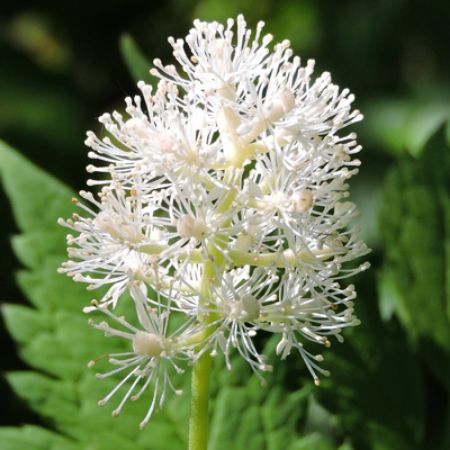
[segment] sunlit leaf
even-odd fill
[[[13,206],[13,211],[22,233],[13,239],[14,248],[26,268],[18,274],[18,283],[30,300],[32,306],[5,305],[3,313],[7,327],[19,346],[19,354],[35,370],[8,373],[7,379],[14,389],[48,424],[53,432],[34,427],[0,429],[0,436],[4,436],[6,449],[27,448],[33,449],[92,450],[176,450],[187,447],[187,437],[189,406],[189,372],[179,382],[185,389],[185,395],[170,397],[162,410],[157,412],[145,430],[139,432],[138,425],[148,407],[148,399],[128,403],[120,418],[112,418],[113,403],[100,410],[96,402],[115,386],[117,380],[111,379],[99,380],[86,367],[86,362],[99,355],[127,349],[113,338],[108,340],[100,333],[88,326],[86,318],[81,310],[91,297],[82,286],[55,271],[65,256],[65,231],[55,223],[58,216],[70,216],[73,207],[71,201],[73,193],[61,183],[39,169],[3,143],[0,149],[0,177]],[[231,441],[235,450],[279,449],[298,450],[314,445],[316,449],[330,450],[335,447],[330,440],[313,433],[302,436],[299,430],[301,420],[306,414],[309,388],[288,391],[273,379],[270,387],[263,387],[242,361],[238,359],[232,372],[217,368],[212,389],[215,398],[211,408],[211,449],[228,449]],[[28,445],[34,435],[37,439]]]
[[[143,53],[131,35],[125,34],[121,36],[119,43],[120,52],[130,74],[135,81],[135,82],[144,81],[154,85],[156,85],[156,78],[150,75],[149,71],[152,66],[151,62],[147,58]]]

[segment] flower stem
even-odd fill
[[[212,364],[210,351],[206,350],[194,365],[192,370],[191,391],[191,412],[189,428],[189,450],[207,450],[208,432],[208,415],[209,389],[211,366]],[[214,245],[208,244],[208,253],[212,259],[208,258],[203,261],[204,268],[200,285],[200,289],[199,304],[203,306],[207,302],[210,291],[210,284],[214,282],[219,272],[223,270],[223,264],[224,256]],[[226,211],[231,205],[237,194],[237,190],[234,187],[217,206],[217,212],[222,213]],[[205,337],[213,333],[215,327],[210,324],[214,321],[214,312],[207,315],[199,314],[199,321],[205,325],[204,334]],[[234,170],[229,170],[225,172],[224,179],[228,182],[233,182]]]
[[[199,359],[193,367],[192,373],[191,390],[191,412],[189,428],[189,450],[207,450],[208,426],[208,411],[209,387],[212,356],[206,351]]]

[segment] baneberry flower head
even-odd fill
[[[330,73],[313,76],[314,61],[303,62],[293,54],[288,40],[272,46],[272,35],[262,35],[263,24],[259,22],[254,36],[242,16],[228,20],[226,25],[196,21],[186,39],[169,39],[178,67],[155,60],[152,74],[161,78],[156,90],[141,81],[138,85],[142,95],[126,99],[125,113],[105,114],[99,118],[107,134],[102,138],[89,131],[86,140],[93,161],[87,172],[99,175],[87,182],[100,187],[98,195],[82,191],[81,213],[60,222],[77,233],[68,237],[70,260],[59,269],[92,289],[108,287],[85,311],[103,313],[127,331],[112,328],[107,322],[91,322],[98,330],[129,341],[129,352],[108,357],[118,367],[105,375],[127,374],[101,403],[105,403],[121,388],[126,390],[114,414],[119,414],[126,401],[149,390],[150,404],[143,425],[163,402],[168,390],[178,391],[168,374],[181,372],[177,359],[194,365],[203,355],[223,353],[230,369],[233,352],[243,357],[257,374],[270,368],[254,341],[259,334],[276,334],[278,341],[276,352],[283,360],[295,349],[318,385],[320,375],[328,372],[319,366],[323,355],[313,353],[306,341],[329,348],[333,339],[340,341],[343,328],[359,324],[353,313],[355,289],[342,280],[369,267],[366,263],[355,266],[347,263],[369,252],[352,223],[357,211],[348,198],[348,179],[357,172],[359,161],[353,157],[360,149],[355,135],[342,129],[362,119],[362,115],[351,107],[354,95],[332,83]],[[120,302],[132,302],[139,326],[111,311]],[[178,323],[176,331],[168,333],[170,321]]]

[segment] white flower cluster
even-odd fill
[[[179,68],[155,60],[152,74],[161,78],[156,90],[142,82],[138,84],[142,95],[126,99],[126,113],[103,114],[99,119],[107,133],[103,139],[88,131],[86,143],[95,164],[87,166],[88,173],[98,174],[87,184],[99,187],[99,194],[81,191],[82,201],[74,200],[84,213],[59,222],[76,232],[67,237],[70,259],[59,270],[105,294],[84,310],[103,312],[106,320],[92,325],[109,335],[129,340],[129,352],[107,355],[115,368],[101,377],[124,373],[124,378],[99,404],[104,404],[129,381],[129,386],[113,414],[118,414],[128,399],[136,399],[149,388],[152,398],[142,427],[162,404],[168,390],[177,391],[170,377],[181,370],[179,360],[194,363],[203,353],[224,354],[228,367],[233,348],[246,360],[255,372],[271,370],[254,339],[262,333],[274,333],[280,338],[276,351],[283,360],[294,350],[298,351],[317,384],[326,371],[317,365],[323,358],[304,348],[305,340],[328,347],[333,337],[341,341],[340,330],[358,323],[353,313],[354,286],[344,286],[340,280],[367,268],[367,263],[351,269],[346,263],[368,252],[351,223],[357,211],[348,198],[347,180],[358,171],[359,161],[351,157],[360,150],[353,133],[339,135],[339,130],[362,119],[360,112],[350,109],[354,96],[332,83],[328,72],[312,79],[314,61],[304,64],[293,54],[288,40],[272,45],[272,35],[261,35],[263,24],[259,23],[253,36],[242,16],[223,24],[197,21],[185,39],[169,39]],[[115,315],[114,308],[121,301],[134,303],[136,318]]]

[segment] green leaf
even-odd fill
[[[361,239],[374,251],[380,247],[380,234],[377,225],[377,213],[380,200],[380,191],[379,172],[385,169],[375,160],[368,159],[361,168],[360,173],[351,184],[351,196],[358,208],[360,212],[355,221],[361,230]]]
[[[10,66],[5,63],[0,74],[0,96],[2,100],[0,107],[0,127],[3,133],[22,133],[28,142],[33,142],[33,138],[37,138],[37,142],[44,140],[50,147],[59,148],[65,152],[77,152],[77,145],[72,144],[84,133],[84,123],[85,111],[75,91],[61,89],[61,85],[52,78],[44,79],[36,75],[43,72],[31,72],[24,77],[16,72],[22,70],[14,64]]]
[[[220,390],[217,398],[215,402],[215,413],[211,421],[211,429],[209,443],[210,450],[221,450],[229,447],[230,438],[234,436],[233,442],[237,448],[241,448],[246,441],[249,449],[256,449],[264,447],[261,441],[262,435],[258,432],[260,428],[259,418],[257,414],[246,414],[251,403],[249,394],[245,387],[228,387]]]
[[[400,292],[396,281],[395,274],[392,270],[381,270],[378,283],[379,305],[381,318],[385,321],[389,321],[395,313],[402,317],[403,322],[411,323],[412,319],[409,314],[408,309],[405,309],[403,304],[401,292]]]
[[[98,380],[85,370],[77,380],[57,379],[33,372],[18,372],[10,373],[7,378],[19,396],[26,400],[34,410],[49,421],[61,432],[70,436],[84,449],[88,445],[93,448],[126,449],[136,448],[140,450],[151,448],[156,450],[185,448],[187,440],[187,415],[189,402],[184,399],[181,406],[177,397],[168,400],[168,405],[153,418],[151,424],[143,431],[139,431],[138,424],[145,413],[145,407],[142,403],[128,404],[123,415],[118,419],[111,416],[112,406],[108,405],[105,409],[100,409],[97,404],[97,400],[105,395],[117,382],[113,380]]]
[[[64,241],[63,235],[65,232],[59,228],[56,228],[56,224],[52,225],[49,230],[42,230],[38,229],[34,231],[29,231],[25,234],[17,235],[12,238],[12,246],[15,253],[18,258],[23,265],[29,268],[39,268],[45,261],[48,256],[54,254],[56,255],[63,254],[64,249],[62,245]]]
[[[135,82],[142,81],[152,84],[156,86],[157,82],[156,78],[150,75],[149,71],[152,66],[151,62],[147,58],[140,49],[131,35],[124,34],[120,37],[119,46],[121,54],[130,74],[135,81]]]
[[[81,308],[87,304],[92,294],[87,293],[84,287],[57,273],[56,269],[65,258],[65,230],[55,222],[59,216],[69,216],[72,211],[71,199],[74,194],[61,183],[35,166],[2,142],[0,146],[0,173],[2,182],[12,203],[14,215],[23,233],[14,238],[13,245],[21,260],[29,268],[19,273],[18,282],[31,301],[34,307],[7,305],[2,308],[8,330],[19,344],[20,354],[27,363],[42,372],[20,372],[8,374],[8,379],[18,395],[23,398],[58,431],[71,436],[74,442],[71,448],[105,450],[117,449],[126,450],[144,450],[149,446],[156,450],[173,450],[186,447],[189,401],[185,397],[180,404],[180,398],[170,399],[162,412],[156,416],[146,431],[139,432],[138,425],[148,407],[148,402],[142,401],[127,406],[127,412],[119,420],[111,417],[112,405],[100,410],[96,402],[113,388],[117,380],[98,380],[85,364],[91,359],[114,350],[119,352],[124,342],[105,338],[101,333],[89,326]],[[16,442],[27,442],[29,428],[17,429],[0,429],[7,436],[12,446]],[[34,448],[25,445],[19,448]],[[49,436],[59,436],[49,432]]]
[[[399,328],[393,324],[383,324],[379,318],[373,283],[367,276],[360,285],[359,294],[356,304],[356,314],[361,320],[361,325],[347,332],[345,344],[336,346],[326,353],[324,365],[331,371],[331,377],[323,379],[321,385],[316,392],[319,402],[332,414],[336,414],[335,419],[345,436],[351,436],[356,448],[408,450],[419,448],[424,436],[425,395],[421,371],[415,354]]]
[[[3,143],[0,148],[0,173],[7,193],[13,203],[13,211],[23,233],[14,238],[13,246],[26,268],[18,274],[18,283],[30,300],[31,306],[7,305],[2,309],[7,327],[18,344],[21,356],[35,371],[9,373],[7,377],[14,389],[56,432],[33,427],[0,429],[0,436],[5,436],[6,448],[56,448],[64,450],[174,450],[187,447],[187,438],[189,407],[189,372],[179,380],[185,391],[183,396],[170,395],[162,410],[157,412],[146,429],[140,432],[138,426],[150,403],[147,395],[137,402],[129,402],[119,418],[112,417],[111,412],[117,406],[118,400],[110,402],[101,410],[96,403],[116,386],[118,378],[99,379],[86,366],[87,361],[112,351],[129,351],[124,341],[117,338],[106,339],[101,333],[88,326],[86,318],[81,309],[92,297],[83,286],[55,272],[65,255],[64,231],[56,223],[57,216],[70,216],[72,194],[68,188],[27,161]],[[217,358],[212,390],[210,446],[214,450],[229,448],[231,442],[235,450],[265,449],[269,450],[314,448],[320,450],[336,448],[329,436],[323,437],[310,429],[307,434],[301,433],[301,426],[308,414],[310,383],[301,388],[285,388],[282,383],[293,375],[285,367],[285,362],[276,362],[275,374],[270,375],[270,387],[262,387],[240,357],[233,362],[233,371],[224,370],[222,361]],[[266,348],[274,348],[275,342],[271,340]]]
[[[365,112],[366,122],[365,132],[367,133],[366,139],[373,141],[375,145],[381,145],[389,151],[395,154],[400,154],[405,151],[404,144],[404,135],[407,124],[410,107],[406,101],[389,99],[385,100],[377,99],[363,108]]]
[[[50,378],[36,372],[14,372],[7,375],[8,382],[12,385],[17,394],[22,398],[26,399],[33,408],[40,412],[43,416],[52,418],[59,417],[63,424],[68,421],[76,424],[78,412],[76,405],[76,390],[74,384],[68,381],[63,380],[59,381]]]
[[[421,338],[430,339],[450,351],[450,245],[450,149],[439,133],[430,142],[419,160],[405,159],[393,169],[385,181],[380,218],[380,223],[387,256],[380,278],[380,288],[383,309],[389,303],[411,335],[416,340]]]
[[[42,428],[40,427],[28,425],[20,428],[10,427],[4,427],[0,428],[0,440],[2,450],[76,450],[80,448],[68,439],[58,434]]]
[[[287,448],[290,450],[332,450],[337,447],[333,445],[325,438],[318,433],[313,433],[313,434],[300,438],[291,446]]]
[[[57,226],[56,221],[59,216],[67,217],[72,213],[73,207],[70,202],[73,194],[65,185],[43,171],[27,160],[6,144],[0,141],[0,177],[7,195],[10,199],[16,221],[22,231],[27,232],[48,231],[52,230],[55,239],[62,238],[66,234],[62,227]]]
[[[32,271],[19,271],[17,282],[29,299],[36,307],[44,309],[61,309],[79,312],[94,296],[92,292],[88,292],[83,284],[75,283],[69,277],[57,273],[57,269],[65,258],[61,256],[54,257],[49,255],[37,269]],[[61,247],[61,252],[65,249]]]
[[[444,123],[450,122],[450,109],[448,104],[432,103],[419,106],[414,110],[412,112],[409,118],[405,135],[405,146],[413,157],[418,157],[421,153],[430,139]]]
[[[386,251],[386,257],[380,280],[380,288],[382,304],[391,303],[391,307],[416,345],[419,353],[435,378],[436,386],[440,381],[442,390],[446,389],[450,394],[450,204],[450,148],[443,133],[437,133],[429,142],[422,154],[417,160],[406,158],[402,160],[392,170],[385,182],[380,220]],[[447,404],[434,405],[434,419],[428,432],[430,442],[426,442],[423,448],[447,448],[450,441],[450,435],[448,431],[448,419],[450,412]]]
[[[5,320],[7,329],[16,341],[21,344],[25,344],[31,341],[36,336],[42,333],[49,331],[50,327],[49,315],[28,307],[20,305],[2,305],[2,314]]]
[[[305,414],[306,408],[306,395],[290,394],[280,388],[268,389],[264,387],[259,387],[259,392],[253,396],[248,385],[239,387],[234,386],[221,388],[215,401],[211,424],[211,430],[209,444],[210,450],[220,450],[229,448],[229,443],[233,441],[233,448],[240,450],[251,449],[257,450],[264,448],[271,450],[276,450],[280,448],[286,448],[296,442],[299,437],[296,430],[301,416]]]
[[[407,152],[412,156],[419,157],[428,142],[442,125],[450,126],[450,109],[447,102],[437,100],[425,102],[413,99],[379,99],[367,105],[365,109],[367,119],[366,126],[367,138],[373,140],[376,145],[381,145],[388,151],[397,155],[401,155]]]
[[[232,373],[238,373],[237,377],[228,377],[227,381],[219,380],[216,386],[217,392],[214,396],[210,429],[209,450],[220,450],[229,448],[229,443],[233,442],[233,448],[237,450],[261,449],[276,450],[281,448],[294,449],[301,440],[299,432],[299,426],[306,416],[308,408],[308,400],[312,389],[309,384],[297,390],[290,391],[283,387],[283,377],[286,376],[285,362],[273,361],[275,368],[274,372],[269,378],[269,386],[262,386],[260,382],[250,371],[248,367],[234,368]],[[224,370],[220,364],[215,370],[231,374]],[[275,340],[270,340],[265,347],[272,347]],[[326,449],[333,448],[327,445]],[[215,374],[212,379],[217,379]],[[236,358],[239,364],[240,359]]]
[[[230,0],[226,2],[218,0],[202,0],[197,3],[192,15],[193,18],[197,17],[203,20],[215,20],[225,22],[230,17],[235,17],[240,13],[244,14],[247,20],[256,22],[259,19],[270,13],[270,4],[268,0],[249,0],[245,2],[237,0]]]

